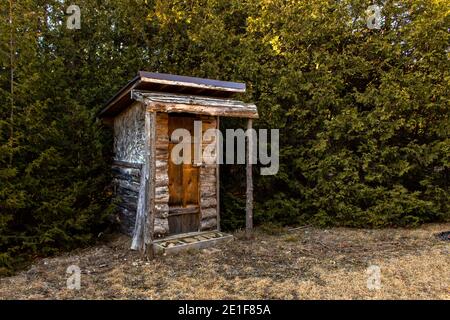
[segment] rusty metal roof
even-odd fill
[[[100,117],[112,117],[118,114],[132,102],[131,90],[142,90],[156,92],[162,92],[203,96],[221,98],[228,98],[238,93],[242,93],[246,91],[246,87],[244,83],[224,81],[202,78],[151,72],[139,71],[137,76],[116,93],[106,104],[105,108],[99,114]]]

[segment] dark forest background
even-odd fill
[[[449,173],[450,21],[448,0],[383,1],[381,29],[369,29],[366,23],[368,1],[208,0],[52,0],[2,0],[0,10],[0,273],[6,274],[32,257],[48,255],[90,243],[109,227],[114,210],[114,196],[111,189],[111,133],[96,117],[105,102],[140,70],[245,82],[249,90],[242,99],[256,103],[260,114],[256,128],[280,128],[280,172],[274,176],[261,176],[255,172],[255,223],[294,225],[309,223],[321,226],[382,227],[387,226],[413,226],[427,222],[448,221],[450,214]],[[244,166],[222,166],[222,223],[226,230],[242,227],[244,222]],[[66,27],[66,9],[71,3],[81,7],[81,30],[71,30]],[[223,121],[224,126],[244,125],[234,121]]]

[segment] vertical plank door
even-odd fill
[[[169,234],[176,234],[198,231],[200,224],[199,199],[199,167],[194,164],[194,123],[195,117],[191,115],[178,115],[169,114],[169,163],[168,167],[169,183]],[[175,164],[172,160],[170,156],[175,145],[187,142],[179,141],[172,141],[171,136],[173,131],[179,128],[183,128],[189,131],[191,135],[191,141],[188,147],[191,151],[191,159],[189,163]]]

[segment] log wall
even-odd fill
[[[169,145],[168,128],[168,113],[157,113],[156,118],[156,173],[155,206],[156,210],[154,224],[154,233],[155,237],[163,237],[169,233],[168,215],[169,213],[169,188],[168,165],[169,154],[168,149]]]
[[[134,229],[139,192],[141,169],[141,165],[124,162],[115,161],[112,168],[114,177],[114,182],[117,196],[120,196],[121,200],[118,205],[119,212],[117,218],[119,221],[120,229],[124,234],[132,235]]]
[[[145,109],[141,103],[135,102],[114,118],[114,158],[113,171],[116,193],[121,199],[118,205],[118,218],[121,232],[132,236],[134,229],[139,192],[141,169],[144,162],[144,111]]]
[[[114,159],[116,160],[133,163],[144,163],[144,108],[141,103],[135,102],[116,117],[114,119]]]
[[[205,158],[200,169],[200,211],[201,215],[200,226],[201,231],[217,229],[218,225],[217,187],[217,179],[216,174],[217,172],[215,163],[211,164],[206,163]],[[210,116],[201,116],[200,119],[202,122],[202,135],[207,130],[211,128],[216,128],[217,124],[216,117]],[[215,143],[215,138],[208,139],[210,140],[203,139],[202,144],[202,153],[205,149],[211,142]],[[215,153],[218,151],[214,148]]]
[[[119,218],[122,232],[132,235],[134,229],[139,192],[141,168],[145,160],[144,149],[144,116],[145,108],[139,103],[134,103],[115,118],[114,123],[114,148],[115,154],[113,170],[117,193],[122,199],[119,205]],[[156,173],[154,235],[156,237],[163,237],[169,234],[168,216],[169,212],[169,187],[168,164],[169,158],[168,113],[156,113]],[[208,164],[203,161],[200,170],[199,202],[200,212],[200,231],[217,229],[218,220],[217,191],[217,169],[216,164]],[[217,122],[214,116],[198,116],[202,123],[202,133],[211,128],[216,128]],[[211,141],[203,139],[202,152]]]

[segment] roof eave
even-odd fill
[[[99,116],[99,117],[103,117],[107,115],[111,110],[112,107],[118,103],[121,99],[126,98],[127,94],[129,97],[130,102],[131,100],[131,91],[140,81],[140,77],[141,76],[137,75],[123,87],[111,98],[107,101],[104,108],[100,111]],[[114,112],[112,112],[112,115],[114,115]]]
[[[148,90],[174,93],[200,95],[223,98],[228,98],[236,94],[243,93],[246,91],[246,85],[243,83],[217,80],[168,74],[148,72],[144,71],[139,71],[137,75],[116,93],[112,98],[108,100],[104,108],[99,112],[99,117],[104,118],[113,117],[120,113],[125,108],[134,100],[131,94],[132,89]]]

